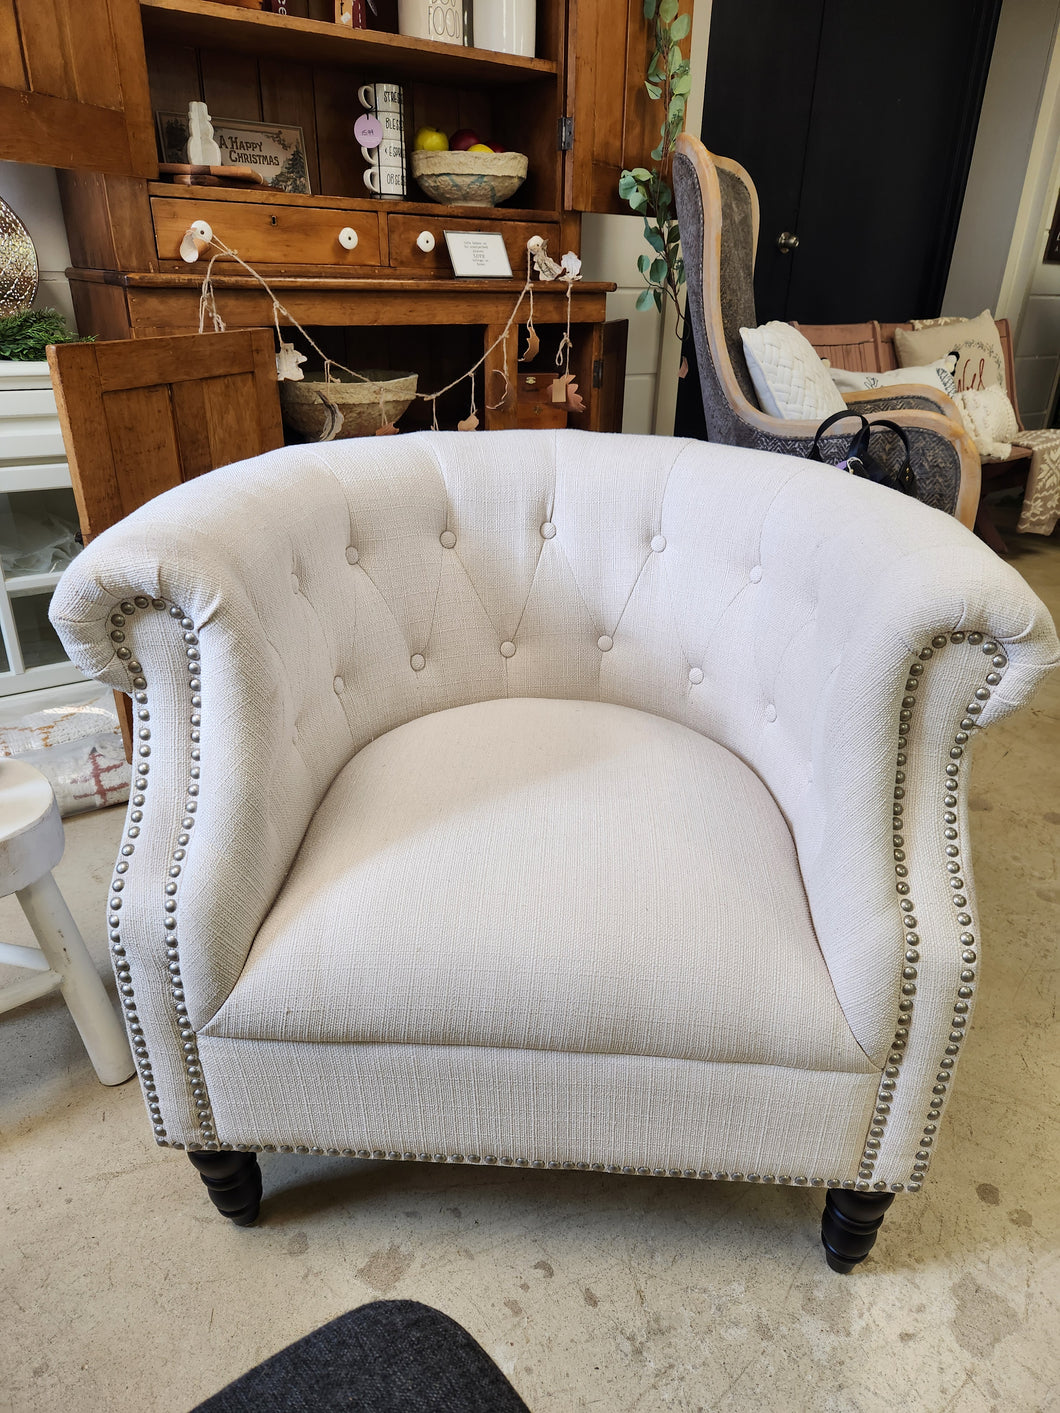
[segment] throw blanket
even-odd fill
[[[1013,441],[1018,445],[1030,448],[1033,453],[1028,474],[1026,491],[1017,528],[1021,533],[1051,534],[1060,516],[1060,428],[1018,432]]]
[[[982,458],[993,461],[1008,460],[1014,444],[1032,450],[1022,508],[1017,528],[1020,533],[1051,534],[1060,516],[1060,428],[1026,432],[1019,429],[1014,410],[1004,389],[998,386],[956,393],[954,400]]]

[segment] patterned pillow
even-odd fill
[[[843,411],[845,403],[818,354],[802,333],[782,321],[772,321],[755,329],[740,328],[747,364],[762,410],[771,416],[787,419],[803,419],[819,422],[833,413]]]
[[[865,371],[830,368],[830,374],[837,388],[844,393],[905,384],[919,384],[939,388],[953,398],[957,391],[954,374],[957,355],[952,353],[937,361],[920,367],[906,367],[884,372]]]
[[[899,366],[917,366],[937,360],[952,350],[958,353],[955,377],[958,392],[994,386],[1007,387],[1004,355],[996,325],[989,310],[985,310],[974,319],[933,322],[924,321],[921,327],[911,330],[895,329],[894,338]]]

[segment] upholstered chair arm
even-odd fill
[[[886,415],[890,410],[934,411],[962,426],[961,419],[955,404],[949,396],[939,388],[923,384],[893,384],[885,387],[871,388],[843,393],[844,400],[856,410],[868,415],[873,412]]]
[[[139,1025],[159,1031],[185,1020],[195,1030],[219,1008],[239,973],[251,942],[279,887],[314,811],[337,771],[353,752],[353,731],[336,684],[338,647],[328,604],[343,592],[350,530],[347,500],[324,464],[300,452],[296,495],[290,489],[290,453],[278,452],[270,460],[230,466],[160,497],[89,544],[63,579],[53,599],[51,615],[68,652],[82,670],[133,696],[133,794],[110,906],[111,937],[136,999]],[[181,1050],[178,1036],[150,1048],[157,1065]]]
[[[917,389],[908,396],[863,394],[845,395],[852,411],[865,415],[869,421],[890,420],[905,428],[909,436],[915,468],[923,485],[930,484],[945,465],[956,463],[958,487],[952,513],[960,523],[970,528],[974,525],[981,488],[981,462],[973,441],[965,429],[950,399],[940,392],[937,399],[948,404],[948,410],[926,410],[924,404],[934,401],[932,389]],[[777,440],[777,448],[798,455],[807,454],[816,434],[818,423],[794,419],[784,420],[757,413],[761,425],[769,425]],[[835,437],[826,437],[821,445],[826,460],[837,461],[850,441],[845,423],[838,423]],[[952,473],[947,469],[944,474],[947,481]]]
[[[885,1169],[891,1179],[920,1184],[974,999],[982,949],[966,833],[970,756],[981,731],[1027,701],[1060,652],[1049,616],[1018,574],[948,517],[848,476],[837,486],[808,469],[797,471],[770,505],[747,594],[771,583],[770,601],[740,623],[753,667],[734,658],[729,669],[741,679],[734,695],[763,703],[749,723],[722,738],[766,780],[790,822],[818,938],[846,1019],[865,1054],[882,1069],[877,1107],[866,1149],[866,1182]]]

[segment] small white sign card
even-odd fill
[[[512,278],[512,270],[505,247],[503,235],[499,232],[448,231],[444,233],[454,273],[457,277],[484,278]]]

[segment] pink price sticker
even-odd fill
[[[364,148],[373,149],[380,145],[383,135],[383,130],[378,118],[373,113],[364,113],[357,118],[354,125],[354,136]]]

